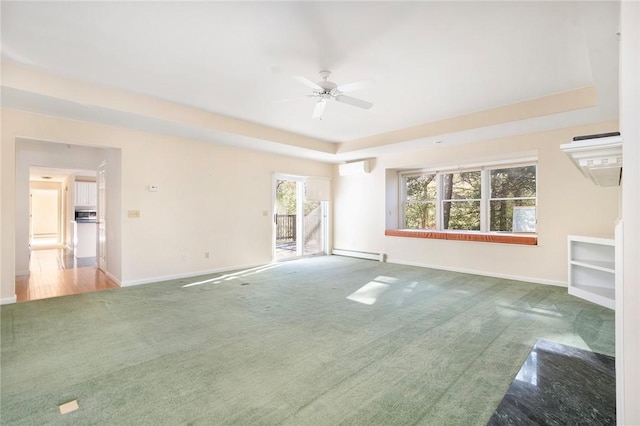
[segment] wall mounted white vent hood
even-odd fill
[[[565,152],[572,160],[585,177],[590,178],[596,185],[603,186],[616,186],[620,184],[621,171],[622,167],[622,138],[618,132],[599,135],[582,136],[576,137],[572,143],[564,144],[560,146],[561,150]]]

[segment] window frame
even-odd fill
[[[483,191],[486,187],[487,194],[486,201],[487,205],[486,210],[486,232],[496,233],[505,234],[503,233],[520,234],[537,234],[537,228],[538,190],[538,167],[536,163],[526,163],[524,164],[518,164],[514,166],[496,166],[488,168],[486,176],[487,180],[487,185],[483,187]],[[502,201],[500,200],[510,201],[533,200],[536,214],[536,231],[531,232],[521,231],[517,232],[511,231],[491,231],[491,202],[494,201]],[[529,167],[530,165],[535,167],[535,197],[513,197],[491,198],[491,171],[500,169]]]
[[[538,163],[537,158],[527,158],[517,160],[503,161],[463,166],[437,168],[427,168],[398,171],[399,197],[399,212],[398,217],[400,229],[411,229],[429,231],[461,233],[512,234],[537,235],[538,227]],[[524,197],[504,198],[506,200],[533,199],[536,210],[536,232],[491,231],[490,215],[491,201],[499,200],[503,198],[491,198],[491,171],[498,169],[517,168],[535,165],[535,197]],[[469,172],[480,171],[481,186],[480,191],[480,230],[464,230],[444,229],[443,203],[450,200],[443,200],[443,175],[447,174]],[[436,206],[436,228],[406,228],[406,207],[407,203],[406,182],[406,177],[413,177],[428,174],[435,174],[437,189],[435,202]],[[460,201],[478,201],[478,199],[465,199]]]
[[[475,169],[468,169],[452,171],[445,171],[438,174],[439,180],[439,184],[438,188],[440,197],[440,202],[438,205],[440,208],[440,220],[437,224],[437,228],[439,225],[439,230],[446,232],[482,232],[482,204],[483,202],[482,195],[484,180],[484,172],[479,168]],[[445,229],[444,224],[444,206],[446,202],[452,203],[459,202],[478,202],[479,206],[479,222],[480,230],[461,230],[449,228]],[[452,198],[444,199],[444,180],[442,176],[452,174],[473,173],[475,172],[480,172],[480,198],[466,198],[462,199]]]
[[[406,226],[406,217],[407,195],[407,191],[406,178],[425,175],[435,175],[436,193],[436,199],[426,201],[425,204],[430,203],[434,203],[436,214],[436,227],[438,223],[438,214],[440,209],[438,209],[438,202],[440,194],[439,185],[440,179],[437,173],[433,171],[430,172],[414,171],[412,172],[404,173],[400,180],[400,189],[399,193],[401,198],[400,205],[400,213],[399,217],[402,224]],[[430,229],[428,228],[415,228],[418,229]]]

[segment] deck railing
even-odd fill
[[[296,221],[297,215],[293,214],[278,214],[276,217],[276,242],[280,243],[293,242],[297,241],[297,225]],[[321,210],[319,206],[305,216],[305,244],[306,244],[312,241],[318,243],[321,238],[321,218],[320,220]]]
[[[276,241],[279,242],[292,241],[296,241],[296,214],[286,214],[284,215],[276,215]]]

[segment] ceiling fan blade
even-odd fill
[[[312,96],[313,95],[303,95],[305,96],[301,96],[289,98],[280,99],[273,101],[274,103],[279,104],[287,103],[292,102],[303,100],[305,100]]]
[[[323,99],[317,102],[312,115],[312,118],[321,118],[322,116],[327,103],[327,99]]]
[[[323,90],[321,86],[320,86],[316,83],[302,76],[293,76],[294,79],[311,88],[315,90]]]
[[[343,93],[351,92],[369,87],[374,84],[374,80],[370,79],[365,79],[367,80],[363,80],[345,84],[337,87],[337,90]]]
[[[361,108],[366,109],[370,109],[373,105],[373,103],[359,99],[348,96],[343,95],[339,95],[341,96],[336,97],[336,101],[344,103]]]

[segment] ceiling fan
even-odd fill
[[[343,94],[364,88],[371,84],[373,80],[366,80],[358,81],[338,86],[337,84],[328,80],[331,72],[323,69],[320,73],[322,80],[316,83],[302,76],[293,77],[298,81],[313,89],[313,93],[306,96],[309,98],[316,98],[317,102],[312,115],[313,118],[321,118],[328,101],[333,100],[364,109],[368,109],[372,107],[373,103],[349,96]]]

